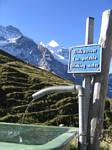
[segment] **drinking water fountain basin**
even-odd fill
[[[69,150],[70,148],[70,143],[76,136],[78,132],[77,133],[77,128],[69,127],[63,127],[45,126],[37,125],[21,124],[9,123],[5,123],[1,122],[0,125],[0,150]]]

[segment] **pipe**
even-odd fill
[[[50,93],[55,92],[63,93],[69,91],[74,91],[74,85],[69,85],[71,86],[53,86],[45,88],[41,90],[40,90],[32,95],[33,99],[37,99],[44,96],[45,95]]]
[[[86,144],[86,131],[84,125],[85,120],[83,119],[85,119],[84,116],[84,108],[83,104],[84,98],[84,88],[82,86],[78,85],[76,85],[76,89],[78,90],[78,94],[79,108],[79,150],[85,150],[87,145]]]

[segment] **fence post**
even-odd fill
[[[92,114],[91,125],[91,131],[90,146],[89,150],[99,150],[100,138],[103,125],[104,115],[105,98],[107,93],[108,77],[110,62],[111,57],[112,39],[112,10],[107,10],[103,12],[102,19],[101,30],[100,34],[99,43],[102,47],[102,72],[99,74],[95,75],[94,89],[93,98],[92,111],[91,116]]]

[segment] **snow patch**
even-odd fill
[[[46,46],[42,41],[38,44],[44,47],[46,47]]]
[[[55,53],[53,53],[54,58],[58,61],[62,63],[63,65],[67,65],[68,64],[68,60],[66,59],[62,56]]]
[[[8,40],[9,43],[16,43],[16,40],[21,37],[19,35],[18,37],[10,38]]]

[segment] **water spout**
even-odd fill
[[[74,87],[75,89],[74,85],[69,85],[71,86],[53,86],[45,88],[41,90],[40,90],[32,95],[33,99],[37,99],[44,96],[44,95],[54,92],[63,93],[69,91],[74,91]]]

